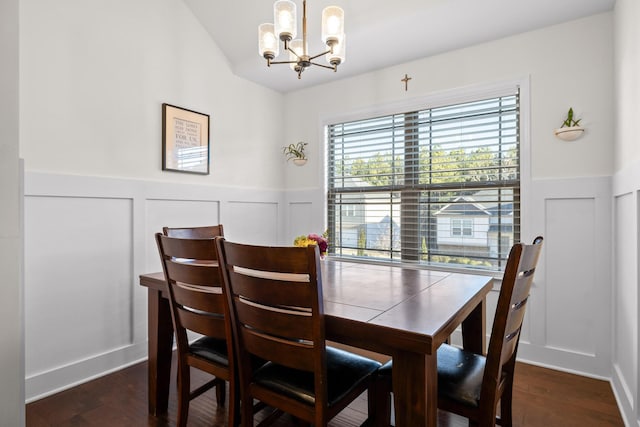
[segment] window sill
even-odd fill
[[[363,259],[354,257],[348,257],[331,255],[327,255],[325,259],[333,261],[358,263],[363,264],[395,266],[409,269],[422,270],[442,271],[444,272],[464,274],[472,274],[493,277],[494,279],[494,285],[501,282],[503,275],[503,271],[491,271],[469,268],[460,268],[437,266],[432,266],[408,262]]]

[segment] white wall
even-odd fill
[[[388,104],[414,103],[419,98],[439,98],[453,90],[490,86],[508,81],[524,82],[523,110],[527,118],[523,131],[530,150],[523,180],[523,240],[530,241],[537,233],[545,236],[545,246],[533,289],[519,351],[522,360],[601,378],[609,378],[611,374],[611,287],[611,233],[611,175],[613,171],[613,13],[606,13],[380,70],[363,75],[288,94],[285,103],[286,116],[291,125],[287,130],[287,140],[309,142],[310,160],[304,168],[287,167],[289,217],[296,218],[301,209],[309,215],[321,211],[324,204],[324,171],[321,123],[329,117],[381,110]],[[560,126],[569,107],[573,107],[586,128],[584,137],[568,144],[555,138],[552,130]],[[291,220],[291,230],[323,230],[324,217],[309,217]],[[407,92],[400,80],[406,72],[411,78]]]
[[[139,178],[212,185],[245,186],[263,188],[283,188],[283,176],[279,169],[272,166],[281,162],[282,95],[234,76],[220,50],[181,0],[100,1],[82,2],[67,0],[52,2],[25,0],[20,3],[21,128],[20,153],[25,160],[27,170],[74,174]],[[165,102],[211,115],[211,176],[202,176],[161,172],[161,104]]]
[[[636,0],[617,0],[614,13],[615,19],[615,121],[614,125],[615,141],[615,173],[613,179],[613,208],[614,224],[613,305],[612,316],[613,320],[612,383],[618,402],[627,425],[640,425],[640,414],[638,390],[640,386],[639,369],[640,346],[639,285],[639,249],[640,198],[640,139],[635,129],[640,112],[640,29],[637,24],[640,20],[640,6]]]
[[[640,69],[640,28],[636,25],[640,16],[640,6],[637,1],[627,0],[617,0],[615,8],[615,56],[614,60],[615,66],[615,96],[616,100],[615,107],[616,111],[615,130],[616,137],[615,156],[615,172],[630,168],[640,159],[640,146],[636,129],[637,120],[640,114],[640,81],[637,74]]]
[[[314,188],[318,186],[323,172],[320,122],[323,117],[369,109],[389,103],[397,103],[420,97],[431,96],[454,89],[530,77],[531,140],[532,152],[531,166],[533,178],[565,178],[585,176],[610,176],[613,171],[613,122],[612,13],[607,13],[439,55],[292,93],[286,96],[287,141],[303,140],[309,143],[310,161],[304,168],[289,168],[288,181],[293,188]],[[585,135],[576,143],[563,143],[554,137],[553,129],[560,126],[569,107],[573,107],[586,129]],[[412,78],[406,93],[400,80],[406,72]]]
[[[0,68],[0,154],[0,269],[3,278],[0,286],[0,374],[0,426],[20,426],[25,424],[24,404],[24,339],[23,330],[24,320],[22,286],[22,269],[21,172],[18,155],[19,134],[18,123],[19,116],[18,111],[19,99],[18,84],[19,78],[18,69],[18,0],[0,1],[0,55],[3,64]]]

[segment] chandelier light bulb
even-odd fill
[[[346,38],[343,33],[340,38],[340,41],[332,45],[332,50],[327,53],[325,57],[328,63],[335,67],[333,71],[337,71],[337,65],[344,63],[345,59],[346,42]]]
[[[259,26],[259,54],[265,58],[272,60],[279,55],[279,42],[275,35],[274,25],[270,23],[264,23]]]
[[[295,38],[297,34],[296,17],[296,6],[294,2],[289,0],[278,0],[274,5],[274,19],[275,33],[278,38],[283,41],[289,41]]]
[[[336,34],[338,31],[340,27],[340,22],[338,17],[334,16],[330,16],[327,20],[327,32],[330,33]]]
[[[334,6],[329,6],[324,9],[322,15],[322,41],[328,45],[331,45],[331,43],[337,41],[339,42],[344,33],[344,11],[340,7]]]
[[[300,67],[299,63],[301,59],[304,54],[303,41],[302,39],[296,39],[290,43],[289,47],[293,52],[289,51],[289,60],[293,62],[289,65],[291,69],[298,72]]]

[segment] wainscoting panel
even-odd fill
[[[286,214],[286,226],[283,232],[285,239],[285,244],[290,244],[296,236],[305,234],[314,233],[322,234],[327,228],[326,207],[326,196],[323,189],[303,189],[286,191],[284,197],[283,205],[287,207]]]
[[[25,201],[25,260],[26,372],[27,378],[62,367],[74,361],[83,360],[132,344],[132,316],[131,285],[132,263],[132,200],[124,198],[109,198],[26,196]],[[27,395],[31,390],[27,386]]]
[[[229,237],[230,240],[246,243],[261,245],[274,245],[278,241],[278,212],[279,208],[278,203],[269,202],[230,201],[226,206],[224,215],[225,221],[225,228],[228,223],[230,228],[237,230],[234,238]]]
[[[614,295],[614,305],[615,309],[613,313],[614,330],[613,349],[613,365],[618,375],[620,386],[619,397],[624,399],[627,406],[634,409],[635,405],[633,396],[637,394],[636,382],[638,365],[638,292],[636,284],[637,276],[637,224],[636,226],[638,212],[634,193],[618,194],[614,199],[615,229],[614,228],[616,247],[614,270],[614,276],[617,284]]]
[[[538,234],[544,235],[544,245],[532,288],[525,321],[525,329],[518,356],[523,361],[598,378],[609,378],[611,371],[611,238],[611,177],[587,177],[585,178],[533,180],[529,212],[523,212],[523,220],[528,231],[526,240]]]
[[[220,223],[220,205],[219,201],[213,200],[189,200],[167,199],[151,199],[146,201],[145,240],[147,241],[146,264],[148,271],[161,271],[161,266],[156,243],[154,236],[156,232],[162,232],[162,227],[166,226],[171,227],[190,227],[215,225]]]
[[[612,340],[613,351],[611,384],[626,425],[640,426],[640,409],[639,405],[640,375],[639,369],[640,359],[640,316],[638,312],[640,305],[640,294],[638,290],[640,283],[640,162],[637,161],[613,176],[612,195],[614,226],[612,232],[614,238],[612,287],[613,293],[612,315],[613,319]]]
[[[593,231],[595,224],[595,200],[592,198],[574,199],[546,199],[546,234],[553,237],[548,239],[545,243],[547,266],[547,278],[546,297],[544,301],[537,301],[545,304],[547,313],[546,334],[546,345],[563,351],[580,353],[594,357],[596,350],[596,339],[601,338],[591,333],[595,328],[595,323],[602,319],[593,311],[597,309],[597,301],[593,301],[593,296],[598,294],[598,289],[603,284],[597,281],[597,258],[610,256],[607,252],[603,253],[597,245]],[[595,304],[584,304],[589,301]]]
[[[313,203],[307,202],[292,202],[288,204],[288,219],[289,217],[288,225],[288,229],[290,236],[292,242],[295,237],[301,235],[307,235],[311,233],[321,234],[324,230],[318,229],[313,223],[313,211],[314,207]]]

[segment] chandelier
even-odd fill
[[[307,43],[306,0],[303,0],[302,39],[295,39],[297,34],[296,15],[296,4],[289,0],[279,0],[274,3],[274,23],[265,23],[258,26],[259,38],[259,52],[267,61],[267,65],[276,64],[290,64],[291,69],[295,71],[300,79],[303,71],[313,65],[337,71],[337,66],[345,61],[344,11],[338,6],[329,6],[324,9],[322,15],[322,40],[328,49],[315,55],[309,55]],[[289,54],[289,61],[273,61],[279,54],[279,40],[283,42],[285,51]],[[329,66],[313,61],[324,55]]]

